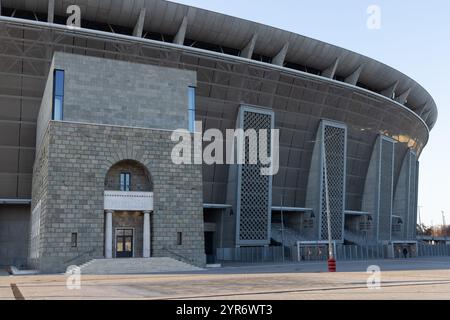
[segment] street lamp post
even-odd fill
[[[447,231],[446,226],[445,215],[444,211],[441,211],[442,215],[443,223],[443,230],[444,234],[445,244],[447,244]]]
[[[285,255],[284,248],[285,244],[284,233],[284,220],[283,203],[283,195],[281,195],[281,227],[282,245],[282,260],[284,263],[285,259]]]
[[[422,227],[421,212],[421,210],[423,206],[418,206],[418,210],[419,222],[420,227]]]

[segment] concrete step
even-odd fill
[[[13,275],[34,275],[39,274],[39,271],[37,270],[20,270],[14,266],[12,266],[8,269],[10,269],[10,273]]]
[[[147,274],[156,273],[179,272],[199,271],[203,269],[168,257],[162,257],[160,258],[141,258],[119,259],[94,259],[80,266],[81,274],[95,274],[99,275],[106,274]]]

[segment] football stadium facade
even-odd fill
[[[60,271],[69,265],[99,259],[170,257],[202,266],[221,249],[248,247],[293,246],[297,243],[325,243],[328,239],[328,208],[333,243],[408,245],[416,241],[416,232],[419,158],[437,118],[437,108],[430,94],[411,78],[375,60],[329,44],[268,26],[205,10],[160,0],[0,0],[0,265],[26,266],[50,272]],[[170,157],[174,146],[171,135],[175,129],[192,129],[194,119],[200,122],[202,131],[215,127],[225,134],[226,129],[279,129],[279,170],[273,177],[260,175],[250,164],[175,164]],[[81,28],[66,25],[69,17],[77,12],[72,5],[80,7]]]

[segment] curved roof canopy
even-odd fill
[[[175,36],[175,41],[186,38],[240,50],[251,57],[251,53],[272,58],[272,63],[281,65],[285,62],[306,66],[322,71],[322,75],[331,78],[336,74],[346,82],[354,85],[358,82],[371,90],[393,99],[411,109],[423,119],[431,130],[437,119],[437,107],[432,97],[422,86],[406,75],[378,61],[348,50],[320,41],[269,26],[206,10],[162,0],[0,0],[2,7],[18,9],[48,14],[49,3],[54,3],[54,15],[67,16],[66,10],[69,5],[76,4],[80,6],[83,19],[136,29],[140,23],[141,30]]]

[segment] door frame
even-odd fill
[[[116,227],[114,230],[114,258],[117,259],[117,230],[131,230],[133,231],[132,250],[132,257],[130,258],[134,258],[135,256],[135,237],[136,239],[135,232],[135,228],[133,227]]]

